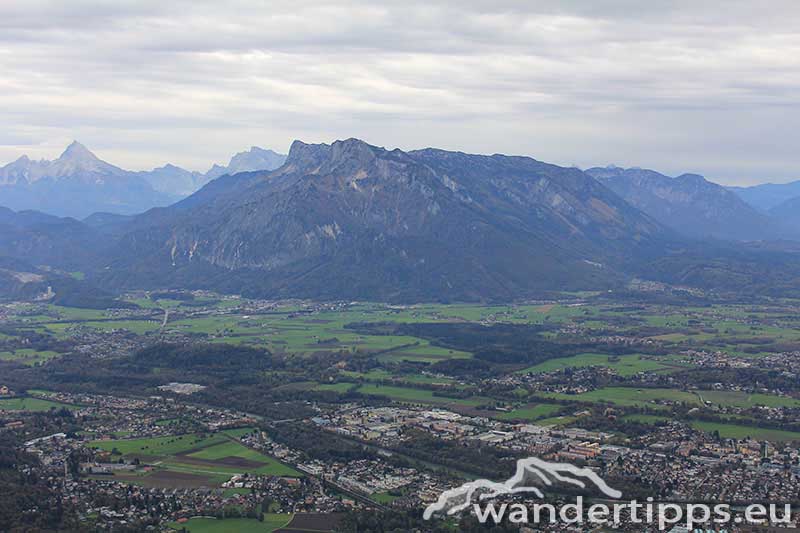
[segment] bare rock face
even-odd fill
[[[271,150],[253,146],[249,150],[237,153],[231,159],[227,166],[214,165],[203,177],[206,182],[226,174],[231,175],[243,172],[249,172],[261,170],[273,170],[282,166],[286,159],[286,155],[277,153]]]

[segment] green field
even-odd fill
[[[427,342],[422,342],[412,346],[403,348],[384,353],[378,356],[378,361],[391,363],[407,361],[432,364],[443,360],[452,359],[461,359],[470,358],[472,354],[456,350],[452,350],[431,345]]]
[[[718,432],[722,438],[744,439],[749,437],[758,440],[767,440],[780,442],[795,441],[800,441],[800,432],[795,432],[780,430],[760,428],[749,426],[700,421],[696,421],[691,423],[694,428],[711,433]]]
[[[414,362],[431,364],[445,359],[472,357],[470,353],[432,345],[428,340],[409,336],[359,333],[347,326],[354,323],[418,323],[465,322],[526,324],[555,326],[566,323],[578,323],[589,327],[603,328],[615,323],[625,324],[629,317],[611,306],[592,305],[583,303],[558,303],[525,305],[427,304],[400,306],[377,303],[359,303],[334,308],[294,302],[279,304],[267,313],[250,315],[245,312],[248,300],[221,296],[190,301],[156,300],[139,296],[128,298],[142,309],[120,314],[100,310],[76,309],[51,305],[27,308],[37,310],[21,319],[26,328],[63,338],[71,335],[67,330],[78,325],[102,330],[125,329],[142,335],[155,333],[161,329],[162,309],[173,310],[165,330],[195,335],[209,341],[262,346],[274,352],[303,355],[336,350],[369,352],[377,354],[380,361],[385,363]],[[739,321],[747,315],[740,307],[724,308],[725,316],[706,317],[709,310],[704,308],[656,309],[651,313],[642,315],[641,323],[651,327],[681,329],[661,335],[675,334],[677,340],[689,338],[699,340],[715,338],[726,331],[753,338],[774,335],[784,340],[800,338],[800,333],[778,327],[751,327]],[[622,356],[621,361],[603,361],[601,354],[582,354],[573,357],[537,365],[527,371],[542,372],[567,366],[575,367],[599,364],[613,368],[624,376],[641,371],[661,371],[676,367],[666,358],[641,358],[635,355]],[[688,326],[690,318],[717,328],[719,335]],[[552,336],[554,332],[546,331],[544,336]]]
[[[210,518],[193,518],[184,523],[171,522],[167,526],[178,530],[184,528],[190,533],[271,533],[276,530],[283,528],[291,522],[293,515],[289,514],[271,514],[265,514],[263,522],[253,519],[240,519],[232,518],[222,520]]]
[[[360,393],[370,395],[382,396],[395,401],[405,402],[460,405],[465,406],[475,406],[493,402],[486,398],[451,398],[440,396],[435,396],[431,390],[409,388],[392,386],[372,385],[363,385],[356,390]]]
[[[229,441],[224,443],[212,446],[196,452],[189,454],[189,457],[211,461],[223,460],[230,457],[235,457],[262,464],[262,465],[251,472],[264,475],[296,477],[301,477],[300,473],[292,468],[285,465],[276,460],[248,448],[234,441]]]
[[[382,492],[380,493],[375,493],[370,496],[370,499],[378,503],[382,504],[387,505],[401,497],[392,495],[387,492]]]
[[[673,389],[642,389],[622,387],[610,387],[576,395],[543,393],[542,396],[566,400],[596,402],[608,402],[620,405],[635,406],[653,406],[654,402],[659,400],[683,402],[691,404],[699,404],[701,399],[706,402],[726,407],[735,407],[748,408],[758,406],[800,408],[800,401],[794,398],[757,393],[753,394],[736,391],[710,391],[706,390],[684,391]]]
[[[301,473],[272,458],[250,449],[233,439],[249,431],[249,429],[228,430],[212,435],[203,435],[193,434],[151,438],[92,441],[89,446],[108,451],[115,451],[128,458],[141,458],[146,462],[156,465],[157,469],[151,472],[140,472],[115,476],[122,481],[147,485],[170,486],[217,486],[235,474],[246,473],[277,476],[302,477]]]
[[[800,400],[792,398],[763,394],[749,394],[737,391],[708,391],[705,390],[696,392],[703,400],[715,404],[725,406],[748,408],[756,406],[779,407],[800,407]]]
[[[670,366],[659,360],[636,354],[617,356],[610,356],[606,354],[587,353],[563,358],[551,359],[542,363],[523,369],[518,373],[538,373],[551,372],[567,368],[576,368],[596,366],[602,366],[612,369],[622,376],[630,376],[641,372],[674,370],[675,366]]]
[[[532,421],[549,417],[550,416],[557,411],[562,408],[562,406],[553,404],[537,404],[515,409],[509,412],[498,414],[493,417],[495,418],[505,420],[523,420]]]
[[[425,362],[435,362],[443,359],[471,357],[468,353],[432,346],[426,340],[408,336],[386,335],[363,335],[345,327],[352,322],[377,322],[389,320],[396,322],[412,321],[421,314],[417,311],[398,310],[382,304],[358,304],[342,310],[325,310],[310,314],[298,314],[297,306],[285,306],[268,315],[221,314],[173,321],[169,323],[168,329],[212,337],[211,341],[251,344],[265,346],[273,352],[283,353],[310,354],[321,351],[342,350],[355,350],[384,353],[381,360],[390,361],[407,360]]]
[[[0,410],[11,411],[22,411],[39,412],[48,411],[51,409],[58,409],[65,408],[69,410],[75,410],[80,408],[76,406],[37,398],[25,397],[21,398],[0,399]]]
[[[186,452],[190,450],[205,448],[229,441],[223,433],[218,433],[210,436],[203,436],[195,434],[135,439],[107,440],[90,441],[89,446],[110,452],[115,449],[122,455],[170,456]]]
[[[542,396],[557,399],[597,403],[606,402],[624,406],[651,407],[658,405],[658,402],[684,402],[690,404],[700,405],[700,401],[697,395],[691,392],[677,390],[675,389],[608,387],[576,395],[557,393],[543,393]]]
[[[11,351],[4,351],[0,352],[0,360],[13,361],[31,366],[38,363],[42,363],[59,356],[57,352],[46,350],[18,349]]]

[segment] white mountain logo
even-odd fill
[[[481,501],[490,499],[506,494],[531,493],[539,498],[543,498],[543,494],[539,488],[532,486],[531,481],[537,480],[549,487],[555,482],[563,482],[582,488],[588,486],[584,480],[588,480],[608,497],[618,500],[622,496],[621,492],[608,486],[596,473],[589,469],[568,464],[553,463],[532,457],[518,460],[515,475],[503,482],[496,482],[486,479],[480,479],[465,483],[459,487],[445,491],[439,497],[437,501],[426,508],[423,516],[427,521],[435,512],[446,512],[449,516],[459,512],[470,506],[474,500]]]

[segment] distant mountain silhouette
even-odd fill
[[[673,179],[646,171],[623,171],[622,188],[609,175],[599,175],[608,187],[587,173],[519,156],[466,154],[429,148],[408,152],[372,146],[356,138],[325,144],[294,142],[286,161],[278,169],[221,175],[181,201],[130,217],[108,208],[80,221],[26,212],[7,212],[0,244],[0,256],[61,270],[82,270],[90,282],[109,290],[180,287],[201,288],[268,298],[356,299],[390,301],[509,301],[537,297],[554,290],[625,289],[632,277],[715,291],[800,297],[800,255],[795,244],[767,241],[749,243],[706,240],[702,237],[755,238],[737,223],[762,217],[730,193],[698,176],[688,175]],[[75,145],[61,161],[47,168],[90,168],[105,176],[99,181],[125,183],[130,175],[115,176],[116,169]],[[30,182],[59,180],[30,173],[13,178]],[[691,231],[679,222],[682,217],[704,227]],[[732,234],[711,219],[716,215],[733,229]],[[73,171],[55,172],[70,183]],[[251,157],[234,157],[237,166]]]
[[[271,170],[281,165],[282,156],[271,151],[254,147],[233,157],[228,167],[215,165],[207,174],[191,172],[170,164],[149,171],[131,172],[103,161],[76,140],[70,144],[58,159],[51,161],[43,160],[35,161],[24,156],[0,168],[0,205],[17,210],[38,210],[56,215],[83,218],[95,212],[108,212],[126,215],[140,213],[154,207],[166,206],[194,192],[214,178],[224,174],[246,170]]]
[[[745,187],[728,187],[728,189],[734,192],[749,204],[763,212],[767,212],[779,205],[793,198],[800,196],[800,180],[788,183],[780,184],[769,183]]]
[[[628,202],[665,225],[685,235],[696,238],[713,238],[737,241],[789,238],[800,235],[800,231],[790,231],[764,213],[759,212],[732,192],[695,174],[684,174],[673,178],[648,169],[609,167],[590,168],[586,172],[602,182]]]

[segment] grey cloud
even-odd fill
[[[668,173],[692,171],[730,182],[798,179],[798,142],[787,125],[800,122],[800,4],[778,0],[765,7],[752,2],[527,1],[385,2],[349,1],[199,2],[55,0],[0,4],[0,115],[9,139],[40,139],[38,148],[0,142],[0,160],[11,160],[24,151],[33,156],[52,156],[58,144],[75,138],[110,151],[116,164],[146,167],[169,161],[201,170],[252,143],[284,150],[294,137],[317,142],[358,135],[382,145],[412,148],[429,145],[483,152],[521,153],[562,164],[594,165],[610,163],[653,167]]]

